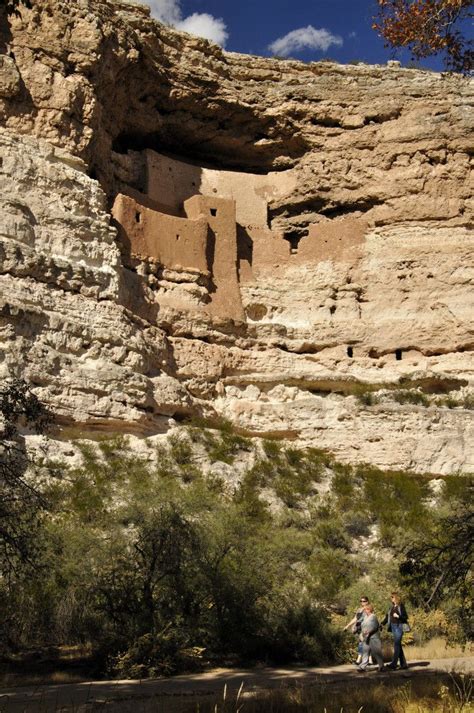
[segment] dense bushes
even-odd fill
[[[298,661],[314,664],[344,656],[347,644],[340,634],[340,622],[332,623],[334,612],[353,607],[363,589],[384,610],[387,593],[396,585],[398,565],[408,541],[436,528],[436,513],[430,505],[433,494],[428,479],[402,473],[382,473],[375,468],[343,466],[318,449],[299,450],[268,440],[259,445],[232,432],[228,425],[217,431],[194,426],[182,430],[161,447],[145,449],[141,457],[131,451],[126,439],[103,440],[94,446],[80,442],[82,465],[72,468],[60,463],[44,465],[48,478],[42,495],[49,504],[49,515],[42,523],[35,571],[25,571],[9,582],[0,582],[6,635],[12,646],[92,642],[104,673],[124,677],[142,677],[197,669],[209,663],[264,660],[270,662]],[[449,486],[444,497],[445,514],[466,498],[468,480]]]
[[[233,496],[225,493],[212,477],[206,478],[195,465],[188,440],[172,439],[168,448],[159,449],[153,462],[131,455],[124,440],[100,443],[97,448],[81,444],[83,466],[72,470],[56,464],[46,494],[53,510],[42,534],[44,551],[36,576],[29,576],[10,591],[11,612],[21,610],[21,618],[29,623],[26,637],[11,618],[10,639],[22,645],[27,642],[59,644],[90,641],[104,653],[104,666],[117,675],[142,676],[194,668],[206,661],[304,658],[312,663],[331,658],[333,636],[322,608],[309,601],[307,593],[294,586],[297,578],[292,568],[311,554],[311,538],[282,518],[270,516],[256,489],[252,490],[246,477]],[[281,454],[278,478],[283,482],[291,478],[292,468],[308,469],[305,456]],[[295,487],[306,492],[309,475],[306,471]],[[253,500],[262,507],[250,507]],[[262,460],[254,468],[262,470]]]

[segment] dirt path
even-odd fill
[[[140,681],[132,680],[108,681],[0,689],[0,712],[15,713],[40,711],[44,713],[51,711],[77,711],[114,702],[153,699],[157,702],[170,697],[195,697],[222,694],[225,685],[229,696],[235,694],[243,683],[245,692],[278,688],[294,685],[314,685],[318,683],[328,684],[366,678],[383,680],[389,677],[398,677],[402,678],[453,671],[474,673],[474,657],[410,662],[408,671],[387,672],[382,674],[370,671],[364,674],[358,673],[353,665],[314,668],[214,669],[204,673],[175,676],[171,678]]]

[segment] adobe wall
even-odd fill
[[[368,229],[368,222],[361,218],[346,218],[344,219],[326,220],[309,226],[308,235],[300,240],[295,258],[299,262],[332,260],[336,262],[350,262],[355,261],[360,257],[365,241],[365,235]]]
[[[244,312],[240,292],[238,272],[237,231],[235,216],[235,204],[233,200],[196,195],[185,202],[184,207],[189,218],[195,221],[200,220],[206,220],[209,226],[208,243],[208,258],[211,265],[212,275],[215,290],[211,295],[210,311],[215,316],[225,319],[244,320]]]
[[[296,186],[296,173],[292,170],[273,172],[264,175],[204,168],[166,157],[151,150],[146,150],[147,178],[147,193],[150,198],[168,206],[175,211],[182,210],[183,203],[189,198],[197,194],[230,199],[236,203],[236,222],[242,226],[253,226],[266,227],[268,222],[267,209],[270,200],[292,193]]]
[[[267,228],[256,228],[247,228],[246,235],[251,242],[251,253],[250,258],[246,264],[242,259],[240,262],[240,272],[242,282],[252,281],[257,273],[261,270],[270,270],[290,262],[290,243],[284,239],[283,234],[277,231],[272,231]]]
[[[296,250],[292,249],[290,242],[284,238],[284,232],[256,227],[238,230],[237,236],[239,253],[239,276],[242,283],[252,282],[260,272],[270,272],[281,267],[328,261],[339,262],[357,262],[363,253],[368,223],[362,218],[344,218],[346,219],[326,220],[309,226],[308,235],[301,239]]]
[[[112,215],[120,226],[120,239],[124,248],[125,256],[130,259],[134,257],[139,259],[154,258],[166,267],[175,269],[179,268],[194,269],[203,272],[208,272],[207,252],[208,234],[208,224],[205,218],[199,215],[194,218],[183,218],[167,215],[147,207],[128,196],[119,193],[113,205]]]

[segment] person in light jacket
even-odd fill
[[[372,655],[373,659],[377,662],[379,672],[384,671],[384,666],[381,643],[379,632],[380,624],[374,612],[374,608],[371,604],[367,603],[364,608],[364,614],[361,623],[361,637],[363,653],[361,662],[357,670],[362,673],[366,671],[369,660],[369,655]]]
[[[362,642],[360,639],[361,627],[361,623],[364,613],[364,609],[365,605],[369,603],[368,597],[363,595],[360,599],[360,606],[355,613],[353,618],[347,623],[343,630],[346,631],[350,628],[353,633],[357,635],[358,641],[356,665],[360,664],[362,660],[363,648]]]
[[[408,668],[402,645],[403,629],[403,624],[408,624],[408,617],[406,609],[401,599],[400,595],[396,592],[392,592],[391,597],[391,605],[385,617],[381,623],[382,626],[387,625],[388,630],[392,633],[394,641],[394,649],[392,661],[387,667],[392,670],[396,670],[399,660],[401,669]]]

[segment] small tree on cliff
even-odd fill
[[[20,427],[28,425],[38,432],[42,432],[50,421],[48,413],[24,381],[17,379],[6,383],[0,387],[0,576],[8,576],[15,571],[20,563],[31,562],[36,543],[35,536],[37,530],[39,514],[44,503],[38,490],[26,475],[29,463],[24,440],[20,432]]]
[[[444,55],[446,68],[467,74],[473,71],[474,47],[473,42],[467,39],[463,33],[463,23],[473,16],[473,0],[377,0],[379,9],[372,26],[384,39],[387,47],[404,47],[410,50],[414,59],[419,59],[438,54]]]
[[[0,0],[0,6],[3,5],[7,7],[7,13],[13,13],[18,14],[18,7],[22,5],[26,7],[31,8],[31,4],[30,0]]]

